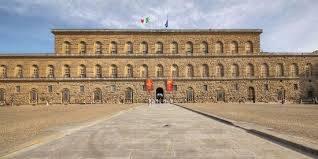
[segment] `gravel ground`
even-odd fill
[[[278,104],[222,104],[196,103],[186,104],[182,103],[181,105],[194,109],[213,114],[229,119],[236,121],[242,122],[246,122],[255,124],[269,128],[273,128],[271,130],[279,133],[305,138],[318,143],[318,105],[306,105],[286,104],[282,105]]]
[[[122,110],[125,110],[140,104],[123,105],[117,104],[92,104],[90,105],[61,105],[39,106],[24,106],[4,107],[0,107],[0,156],[1,156],[15,150],[20,146],[38,138],[52,134],[55,131],[49,131],[52,129],[65,126],[70,126],[87,122],[92,121],[105,117],[110,116]]]

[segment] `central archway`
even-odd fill
[[[164,97],[164,92],[163,88],[159,87],[156,89],[156,98],[160,104],[161,102],[162,104]]]

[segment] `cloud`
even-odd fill
[[[34,17],[35,20],[39,17],[53,21],[52,27],[62,27],[66,26],[70,27],[113,28],[164,28],[164,24],[168,15],[169,21],[169,28],[260,28],[264,29],[262,46],[265,51],[300,51],[312,51],[317,48],[318,40],[317,41],[318,29],[314,24],[317,24],[317,16],[315,16],[315,11],[317,7],[318,1],[314,0],[265,0],[197,0],[154,0],[150,1],[142,0],[123,0],[119,1],[115,0],[57,0],[53,1],[49,0],[13,0],[1,2],[0,11],[4,11],[8,13],[26,17]],[[147,16],[151,17],[151,23],[147,25],[142,25],[139,18]]]

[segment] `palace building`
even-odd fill
[[[149,97],[171,99],[176,102],[287,102],[295,103],[317,97],[317,79],[315,72],[317,65],[318,56],[317,52],[305,53],[282,53],[262,52],[260,46],[261,29],[129,29],[53,29],[55,45],[54,53],[48,54],[0,54],[0,104],[5,105],[60,103],[116,103],[147,102]],[[147,80],[152,81],[152,90],[148,92]],[[167,80],[172,86],[172,90],[167,90]]]

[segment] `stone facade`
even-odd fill
[[[260,35],[262,31],[257,29],[233,30],[102,30],[94,30],[56,29],[52,31],[55,36],[55,54],[25,55],[0,55],[0,74],[0,103],[5,104],[72,103],[93,103],[146,102],[150,96],[156,97],[156,92],[163,90],[164,97],[179,102],[279,102],[283,100],[289,102],[298,102],[302,99],[308,99],[317,96],[317,83],[315,73],[318,57],[316,53],[281,54],[260,52]],[[145,91],[145,79],[152,79],[154,84],[154,90],[150,92]],[[174,91],[166,92],[166,83],[168,79],[173,79]]]

